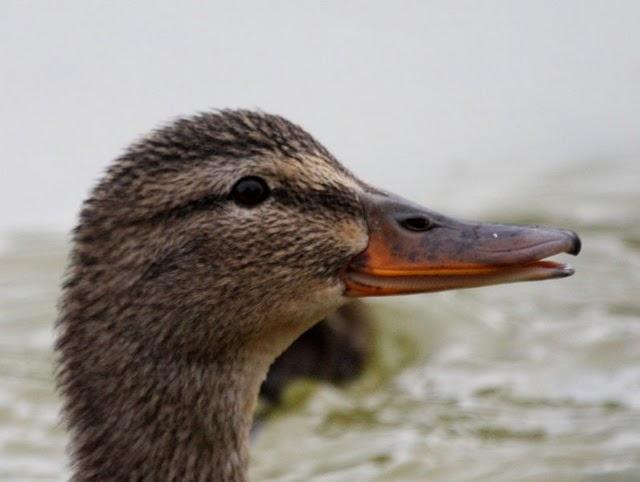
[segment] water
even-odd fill
[[[66,249],[65,236],[82,197],[108,162],[138,135],[171,118],[211,107],[259,106],[301,123],[366,180],[456,216],[498,221],[537,222],[577,229],[585,242],[573,279],[375,301],[379,347],[372,367],[363,379],[346,390],[308,384],[292,386],[285,405],[263,428],[253,445],[253,479],[332,481],[375,480],[486,481],[560,481],[640,480],[640,199],[639,74],[640,3],[632,1],[467,2],[453,8],[450,2],[339,2],[150,2],[91,2],[4,2],[0,5],[0,123],[0,481],[65,480],[64,433],[57,424],[58,403],[52,383],[52,327]]]
[[[578,258],[569,260],[578,272],[569,279],[375,301],[372,306],[377,322],[376,359],[363,379],[345,389],[299,382],[286,393],[286,404],[264,425],[253,443],[251,472],[254,480],[309,480],[318,482],[363,480],[498,481],[640,481],[640,212],[640,171],[635,160],[608,160],[569,167],[535,166],[525,172],[481,173],[468,164],[450,175],[446,189],[431,191],[432,206],[451,206],[455,214],[467,214],[497,221],[536,222],[573,228],[582,235],[584,250]],[[64,450],[66,436],[57,423],[58,402],[52,382],[52,326],[66,249],[64,236],[55,234],[5,234],[0,245],[0,480],[64,480],[67,472]]]

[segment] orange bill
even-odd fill
[[[476,287],[496,284],[567,277],[573,274],[573,269],[567,265],[544,259],[560,253],[578,254],[581,247],[580,239],[573,231],[535,226],[495,224],[462,221],[447,217],[393,196],[380,193],[367,195],[364,200],[369,231],[369,246],[351,261],[344,274],[347,296],[355,297],[406,294]]]

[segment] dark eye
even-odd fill
[[[400,225],[406,229],[413,231],[427,231],[433,228],[434,224],[426,217],[422,216],[412,216],[404,218],[400,221]]]
[[[243,178],[236,182],[231,192],[231,199],[239,205],[245,207],[250,207],[258,205],[267,199],[270,194],[270,190],[267,184],[262,178],[255,176],[249,176]]]

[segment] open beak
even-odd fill
[[[383,194],[368,194],[363,198],[369,231],[369,242],[366,249],[352,259],[344,273],[347,296],[355,297],[393,295],[448,290],[522,281],[531,281],[567,277],[575,272],[567,265],[544,259],[560,253],[579,254],[581,242],[577,234],[569,230],[545,228],[536,226],[493,224],[461,221],[444,216],[396,197]]]

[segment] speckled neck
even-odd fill
[[[74,481],[141,480],[186,481],[246,481],[248,466],[248,438],[259,387],[269,365],[254,356],[249,364],[240,354],[223,353],[214,363],[201,364],[177,360],[159,362],[147,358],[141,352],[139,358],[128,360],[125,375],[96,364],[90,364],[76,370],[69,422],[72,433],[75,454]]]

